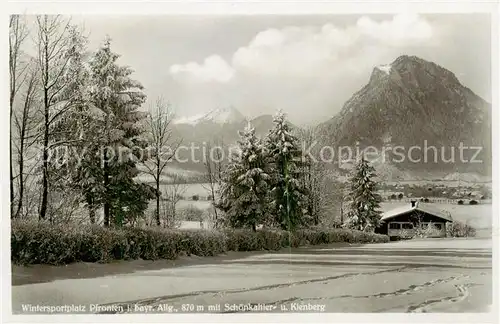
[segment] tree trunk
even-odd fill
[[[46,217],[47,206],[48,200],[48,151],[49,129],[49,116],[48,97],[47,88],[44,92],[45,116],[45,124],[43,144],[43,159],[42,164],[43,162],[42,170],[43,168],[42,181],[42,187],[43,185],[42,194],[42,201],[40,211],[39,219],[43,221]]]
[[[23,206],[24,186],[24,159],[25,141],[27,124],[28,116],[28,101],[29,99],[27,95],[24,109],[23,111],[23,115],[20,136],[20,145],[18,161],[19,167],[19,183],[18,204],[16,212],[14,218],[18,218]],[[12,173],[12,167],[11,170]],[[12,186],[12,180],[11,183]]]
[[[214,213],[214,220],[213,224],[214,228],[217,228],[217,224],[218,216],[216,205],[215,190],[214,186],[215,186],[214,180],[212,176],[211,179],[211,184],[210,182],[211,194],[212,202]]]
[[[11,214],[11,218],[15,217],[13,212],[14,210],[14,186],[13,167],[12,140],[12,129],[9,136],[9,142],[10,164],[10,200]],[[10,125],[12,126],[13,104],[14,98],[13,93],[11,88],[10,103]],[[14,77],[16,76],[11,76]]]
[[[104,225],[105,227],[109,227],[110,225],[110,207],[109,203],[105,202],[104,205]]]
[[[11,214],[11,218],[15,217],[14,216],[14,183],[13,170],[12,155],[13,157],[12,150],[12,130],[9,138],[10,138],[9,148],[10,154],[10,198]],[[12,120],[11,116],[10,120]],[[12,112],[11,115],[12,116]]]
[[[15,214],[15,218],[19,218],[19,214],[22,209],[23,202],[24,188],[24,179],[23,175],[24,169],[24,165],[23,154],[21,153],[19,159],[19,165],[20,163],[19,170],[20,172],[19,177],[19,197],[17,209]],[[23,143],[21,143],[21,152],[23,151]]]
[[[96,214],[94,206],[93,208],[92,206],[89,210],[89,214],[90,222],[91,224],[95,224],[96,220],[95,214]]]
[[[109,200],[110,196],[109,191],[109,176],[108,169],[107,152],[107,148],[105,149],[104,166],[104,187],[105,191],[104,198],[104,226],[109,228],[110,224],[110,204]]]
[[[43,168],[42,183],[43,188],[42,191],[42,200],[39,217],[40,220],[44,220],[46,217],[47,205],[48,201],[48,151],[49,129],[49,69],[49,57],[48,40],[48,36],[49,35],[45,34],[44,59],[43,57],[44,69],[43,83],[44,89],[44,126],[43,149],[43,162],[42,170]]]
[[[88,207],[89,213],[89,219],[91,224],[95,224],[96,219],[95,215],[96,216],[95,206],[94,206],[92,197],[88,196],[86,200],[87,200]]]
[[[160,189],[160,182],[159,177],[157,177],[156,184],[156,220],[157,226],[161,226],[160,213],[160,196],[161,198]]]
[[[10,115],[9,122],[12,129],[13,106],[16,90],[16,65],[17,59],[16,55],[13,55],[13,49],[17,55],[18,38],[16,37],[16,41],[13,48],[9,35],[9,45],[10,49],[9,56],[10,82]],[[13,162],[12,145],[13,140],[12,137],[12,130],[11,131],[9,137],[10,168],[10,197],[11,219],[14,217],[14,197],[15,199],[14,190]],[[10,28],[15,26],[12,25],[16,24],[16,28],[19,23],[19,18],[15,16],[11,16],[9,27]],[[16,36],[18,36],[17,32]]]
[[[218,216],[217,209],[214,204],[214,217],[213,227],[216,228],[218,227]],[[215,197],[214,199],[214,203],[215,203]]]
[[[106,131],[106,146],[104,149],[103,173],[104,191],[104,226],[109,228],[110,224],[111,213],[110,208],[110,200],[109,175],[108,146],[111,144],[109,130],[110,132],[110,115],[108,103],[107,101],[104,106],[106,109],[105,123]]]

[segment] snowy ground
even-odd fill
[[[384,244],[319,246],[302,248],[272,253],[237,253],[211,258],[188,258],[175,261],[148,262],[144,261],[124,262],[106,265],[76,264],[65,267],[38,266],[34,267],[13,267],[12,303],[14,313],[23,313],[23,305],[85,305],[85,312],[91,312],[90,304],[98,304],[107,308],[92,308],[93,312],[188,312],[227,312],[248,311],[250,303],[256,310],[275,312],[285,311],[364,312],[486,312],[491,309],[492,299],[491,238],[479,239],[447,239],[417,240]]]

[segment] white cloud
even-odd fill
[[[427,48],[439,45],[439,27],[416,15],[397,15],[388,20],[378,21],[368,17],[361,17],[353,24],[346,26],[337,26],[331,23],[320,26],[293,26],[280,29],[269,29],[259,33],[246,45],[237,49],[227,61],[218,56],[207,57],[202,64],[194,62],[172,66],[169,73],[176,78],[181,77],[185,80],[206,82],[207,89],[215,87],[219,90],[216,97],[207,98],[207,102],[222,101],[231,102],[243,112],[250,111],[254,114],[269,113],[269,108],[275,109],[280,108],[295,112],[289,115],[293,120],[311,119],[311,110],[316,110],[323,119],[327,115],[333,115],[350,96],[368,81],[368,77],[375,66],[389,63],[402,54],[419,55]],[[197,95],[200,82],[196,86],[192,86],[192,95]],[[190,83],[182,82],[183,86],[187,89],[191,87]],[[210,96],[212,92],[208,91],[204,94]]]
[[[431,39],[433,35],[433,30],[431,25],[425,20],[414,14],[401,14],[396,16],[391,20],[378,23],[367,17],[363,17],[358,20],[357,25],[360,33],[371,37],[380,41],[385,44],[395,46],[405,46],[414,42],[423,41]]]
[[[213,55],[206,58],[202,64],[199,64],[195,62],[191,62],[186,64],[178,64],[170,66],[170,73],[175,76],[187,77],[195,80],[205,82],[210,81],[223,82],[227,82],[233,77],[234,71],[230,65],[218,55]]]
[[[258,33],[248,45],[240,48],[233,55],[230,64],[220,57],[215,55],[209,57],[201,64],[193,62],[181,65],[175,65],[170,68],[171,75],[188,74],[195,79],[202,81],[228,82],[239,71],[266,76],[272,75],[295,76],[309,75],[315,73],[356,55],[369,55],[369,53],[360,53],[365,45],[374,43],[380,47],[400,47],[417,44],[430,40],[433,36],[432,26],[425,20],[416,15],[404,14],[395,16],[390,20],[378,22],[368,17],[361,17],[355,25],[344,28],[339,28],[330,23],[320,27],[287,27],[280,30],[271,29]]]
[[[355,26],[344,28],[339,28],[329,23],[319,28],[307,27],[303,28],[291,27],[280,30],[271,29],[260,33],[246,46],[238,49],[232,57],[232,66],[237,70],[243,70],[250,71],[254,74],[259,73],[263,75],[278,74],[296,76],[306,76],[320,72],[326,69],[330,70],[343,61],[370,55],[371,54],[363,51],[365,46],[375,45],[381,49],[388,47],[402,47],[410,45],[418,45],[431,39],[433,35],[431,24],[415,15],[398,15],[391,20],[378,22],[366,17],[359,18]]]

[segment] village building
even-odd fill
[[[412,238],[419,231],[431,229],[429,226],[433,229],[425,232],[429,234],[429,237],[446,237],[446,224],[453,221],[451,215],[447,212],[439,209],[434,206],[416,201],[412,202],[404,206],[393,209],[382,214],[381,223],[375,232],[387,235],[392,238]]]

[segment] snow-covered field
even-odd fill
[[[193,184],[169,185],[161,185],[161,190],[163,191],[167,191],[171,190],[175,187],[177,187],[177,191],[179,192],[181,196],[188,198],[190,198],[194,195],[198,195],[200,198],[205,199],[210,193],[209,185],[208,184],[200,183],[193,183]]]
[[[315,246],[270,253],[231,253],[226,256],[210,258],[186,258],[174,261],[151,262],[139,260],[106,265],[76,264],[63,267],[36,266],[27,268],[13,267],[14,285],[12,289],[13,313],[23,313],[22,304],[45,305],[87,305],[86,312],[90,312],[89,304],[101,304],[113,308],[111,312],[151,313],[186,312],[246,312],[239,305],[253,305],[269,307],[264,312],[298,312],[305,311],[328,312],[490,312],[492,303],[491,239],[436,239],[396,242],[383,244]],[[193,305],[195,309],[186,308],[185,305]],[[483,321],[489,315],[483,314]]]
[[[203,174],[193,170],[184,169],[174,166],[169,166],[165,167],[164,174],[160,180],[167,182],[173,181],[172,176],[180,176],[186,178],[197,177]],[[137,181],[149,183],[154,183],[154,177],[146,173],[142,173],[137,176]],[[147,170],[143,167],[139,166],[139,170],[143,171]]]

